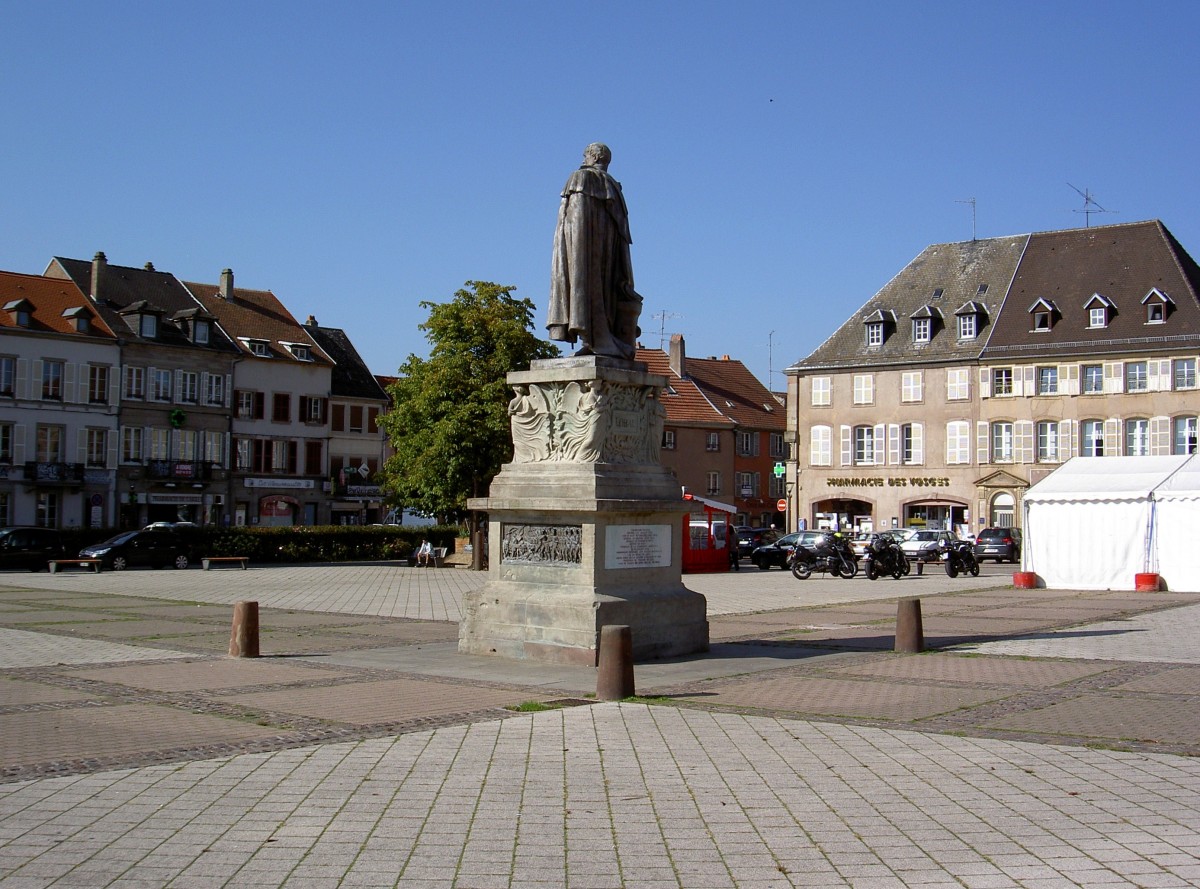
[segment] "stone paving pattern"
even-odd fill
[[[473,572],[372,566],[255,568],[247,572],[125,572],[120,574],[0,575],[0,886],[563,886],[576,887],[879,886],[1195,886],[1200,873],[1200,595],[1012,590],[1003,571],[955,583],[937,574],[887,581],[795,580],[781,571],[687,578],[709,598],[713,654],[637,667],[640,701],[601,705],[584,699],[595,671],[560,667],[531,682],[531,666],[453,653],[460,595],[481,577]],[[264,659],[224,658],[233,601],[260,600]],[[921,596],[928,653],[907,656],[891,652],[897,596]],[[524,702],[558,702],[563,708],[528,714],[504,708]]]

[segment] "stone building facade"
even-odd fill
[[[797,452],[789,468],[795,514],[809,527],[840,525],[861,529],[925,526],[975,533],[984,526],[1020,526],[1024,491],[1070,457],[1194,453],[1200,395],[1195,377],[1200,356],[1200,269],[1160,221],[931,245],[856,312],[810,356],[788,368],[788,430]]]

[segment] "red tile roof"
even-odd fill
[[[280,343],[297,343],[309,345],[314,364],[329,365],[333,363],[326,353],[321,349],[271,291],[254,290],[234,286],[233,291],[234,301],[229,301],[220,296],[218,285],[192,282],[182,282],[192,295],[215,317],[226,334],[233,338],[243,353],[250,354],[246,343],[239,338],[246,338],[266,341],[273,358],[291,358],[291,353]]]
[[[671,369],[669,356],[662,350],[640,348],[635,359],[647,365],[649,372],[667,376],[671,391],[663,400],[667,410],[667,422],[674,424],[697,424],[729,428],[739,426],[751,429],[783,431],[787,423],[782,404],[749,371],[742,362],[731,359],[706,359],[686,358],[686,378],[681,378]]]
[[[18,300],[27,300],[31,306],[31,330],[110,339],[116,338],[113,331],[101,318],[90,301],[70,279],[53,278],[0,271],[0,327],[19,329],[11,312],[3,310],[3,306]],[[65,310],[81,308],[90,319],[89,333],[78,333],[73,319],[62,316]]]

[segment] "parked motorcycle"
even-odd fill
[[[867,547],[864,557],[865,564],[864,571],[869,580],[873,580],[890,574],[896,580],[910,572],[910,564],[899,543],[890,535],[877,534],[873,537]]]
[[[941,544],[940,551],[944,560],[946,573],[949,577],[954,578],[960,573],[969,573],[973,576],[978,576],[980,572],[979,563],[974,554],[972,545],[969,541],[955,540]]]
[[[859,571],[858,560],[851,548],[849,540],[841,535],[831,532],[819,539],[812,548],[798,544],[793,553],[789,566],[796,579],[806,580],[814,572],[825,573],[846,578],[853,578]]]

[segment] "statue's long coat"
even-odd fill
[[[584,165],[572,174],[563,189],[554,242],[551,287],[547,324],[551,339],[573,343],[579,338],[597,354],[615,354],[612,343],[616,338],[618,303],[634,294],[628,216],[620,184],[604,170]]]

